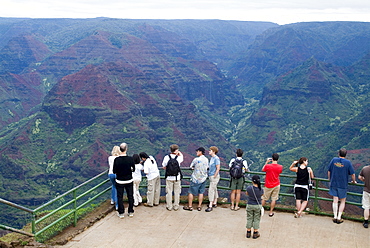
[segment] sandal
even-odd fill
[[[213,204],[212,207],[213,208],[217,208],[217,204]]]
[[[232,206],[229,208],[232,210],[234,210],[234,207]]]
[[[197,207],[197,210],[200,211],[203,209],[201,207]]]
[[[235,207],[235,209],[233,210],[237,211],[241,208],[239,207]]]
[[[268,215],[270,216],[268,217],[273,217],[274,215],[274,213],[272,213]]]
[[[193,208],[188,206],[184,206],[183,209],[189,211],[193,211]]]

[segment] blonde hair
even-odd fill
[[[120,152],[120,147],[118,146],[114,146],[111,152],[111,155],[114,156],[119,156]]]
[[[211,150],[216,154],[217,154],[219,150],[218,149],[216,146],[211,146],[210,149]]]

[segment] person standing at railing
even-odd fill
[[[142,177],[141,173],[143,169],[143,165],[141,163],[140,158],[138,154],[134,154],[133,157],[135,165],[135,170],[132,174],[133,178],[133,183],[134,191],[133,196],[134,194],[134,206],[137,207],[141,202],[142,204],[142,198],[140,194],[139,188],[142,178]]]
[[[245,178],[244,175],[248,170],[248,165],[247,161],[242,158],[243,154],[243,150],[241,149],[237,149],[236,152],[236,158],[232,158],[230,161],[229,165],[230,171],[230,186],[231,192],[230,196],[231,204],[230,209],[236,211],[240,209],[239,204],[241,195],[241,191],[243,188],[245,182]]]
[[[219,196],[218,197],[217,185],[220,179],[220,173],[219,175],[220,167],[220,160],[217,154],[219,150],[216,146],[211,146],[209,151],[209,155],[211,155],[211,158],[209,164],[208,177],[210,182],[209,187],[208,193],[209,201],[209,205],[207,209],[204,211],[208,212],[212,211],[214,207],[217,207],[217,200]]]
[[[356,183],[355,178],[355,173],[352,164],[349,160],[345,158],[347,154],[346,149],[340,149],[338,154],[339,156],[332,159],[328,167],[328,178],[330,181],[330,185],[329,194],[333,196],[333,201],[332,206],[334,217],[332,222],[339,224],[343,223],[342,215],[345,207],[346,198],[348,187],[348,176],[351,175],[352,183]],[[338,200],[341,202],[338,209]]]
[[[115,178],[116,180],[116,174],[113,173],[113,167],[115,158],[120,155],[120,150],[119,146],[114,146],[111,152],[111,156],[108,157],[109,170],[108,171],[108,176],[112,184],[111,197],[111,205],[115,205],[115,209],[118,210],[117,191],[116,187],[116,183]]]
[[[270,209],[269,213],[269,217],[273,217],[275,215],[274,214],[273,210],[279,197],[280,187],[280,182],[279,175],[282,173],[283,167],[282,165],[278,164],[279,155],[275,152],[272,156],[272,158],[268,158],[265,165],[263,167],[261,171],[266,172],[265,181],[264,194],[262,198],[262,206],[264,206],[267,200],[271,199]]]
[[[190,165],[190,167],[193,171],[192,175],[191,176],[191,181],[188,193],[188,206],[184,206],[183,209],[186,210],[191,211],[193,210],[192,206],[194,195],[198,195],[198,205],[197,210],[201,212],[201,207],[204,195],[206,183],[207,175],[207,171],[209,167],[209,163],[208,159],[204,156],[205,151],[205,147],[199,147],[196,151],[197,157],[193,159],[193,160]]]
[[[183,154],[179,150],[179,146],[176,144],[171,144],[170,149],[171,153],[165,156],[164,156],[162,164],[163,168],[166,172],[165,174],[166,180],[166,209],[170,211],[175,210],[176,212],[179,208],[180,197],[181,191],[181,183],[182,175],[180,167],[184,159]]]
[[[118,202],[118,215],[120,218],[124,218],[124,213],[125,211],[123,203],[123,195],[125,189],[127,196],[129,205],[128,208],[128,216],[133,218],[134,213],[133,204],[134,206],[133,189],[133,182],[132,173],[135,169],[135,165],[134,161],[132,157],[127,155],[127,151],[128,147],[126,143],[122,143],[120,146],[120,152],[119,156],[115,158],[113,168],[113,173],[116,174],[116,183]]]
[[[362,206],[364,210],[364,220],[363,224],[364,228],[368,228],[369,211],[370,207],[370,166],[367,166],[363,167],[358,177],[359,179],[365,183],[364,186],[362,200]]]
[[[146,174],[147,178],[147,203],[144,204],[144,206],[149,207],[157,206],[159,205],[160,195],[160,175],[157,164],[153,156],[149,156],[144,152],[139,153],[140,158],[144,161],[143,168],[144,166],[144,173]]]
[[[297,174],[297,178],[295,183],[294,186],[294,192],[296,203],[297,212],[296,212],[294,218],[298,218],[302,217],[302,213],[305,209],[307,205],[309,197],[309,186],[310,178],[311,180],[314,176],[313,171],[309,166],[308,168],[308,159],[304,157],[300,157],[299,161],[294,161],[291,165],[289,169]]]

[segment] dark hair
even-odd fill
[[[347,150],[343,148],[339,150],[339,156],[342,157],[346,157],[347,153]]]
[[[132,155],[135,164],[139,164],[140,162],[140,158],[138,154],[133,154],[133,157]]]
[[[200,151],[204,156],[205,151],[205,148],[203,147],[198,147],[200,148],[196,149],[196,151]]]
[[[139,154],[140,158],[145,158],[146,159],[151,158],[144,152],[142,152]],[[154,161],[151,159],[152,164],[154,164]]]
[[[309,160],[305,157],[301,157],[298,162],[298,164],[302,164],[306,161]]]
[[[146,159],[150,157],[144,152],[140,152],[140,154],[139,155],[141,159],[144,158]]]
[[[241,149],[237,149],[236,152],[237,157],[242,157],[243,153],[243,150]]]
[[[252,178],[252,182],[256,184],[257,184],[258,187],[261,191],[261,186],[260,177],[258,175],[254,175]]]
[[[279,157],[280,156],[276,153],[274,153],[273,155],[272,153],[272,158],[274,161],[278,161]]]

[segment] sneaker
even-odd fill
[[[246,236],[246,238],[250,238],[251,236],[251,231],[247,231]]]
[[[174,211],[178,211],[180,209],[175,207],[173,209]]]
[[[118,217],[122,219],[123,217],[124,219],[124,214],[118,214]]]
[[[167,207],[165,208],[169,211],[172,211],[172,208]]]
[[[211,209],[213,208],[209,207],[204,211],[207,212],[211,212],[213,210]]]
[[[334,222],[332,223],[337,223],[338,220],[335,218],[334,217],[332,221]]]
[[[144,206],[147,207],[153,207],[153,205],[148,205],[148,203],[144,203]]]
[[[368,228],[368,222],[364,222],[363,225],[364,228]]]
[[[134,215],[134,213],[128,213],[129,218],[130,217],[133,217]]]
[[[337,222],[335,223],[340,224],[344,222],[344,220],[342,219],[337,219]]]
[[[260,237],[260,236],[259,232],[254,232],[253,235],[253,239],[256,239]]]
[[[112,199],[110,204],[113,205],[115,204],[113,203],[115,203]]]

